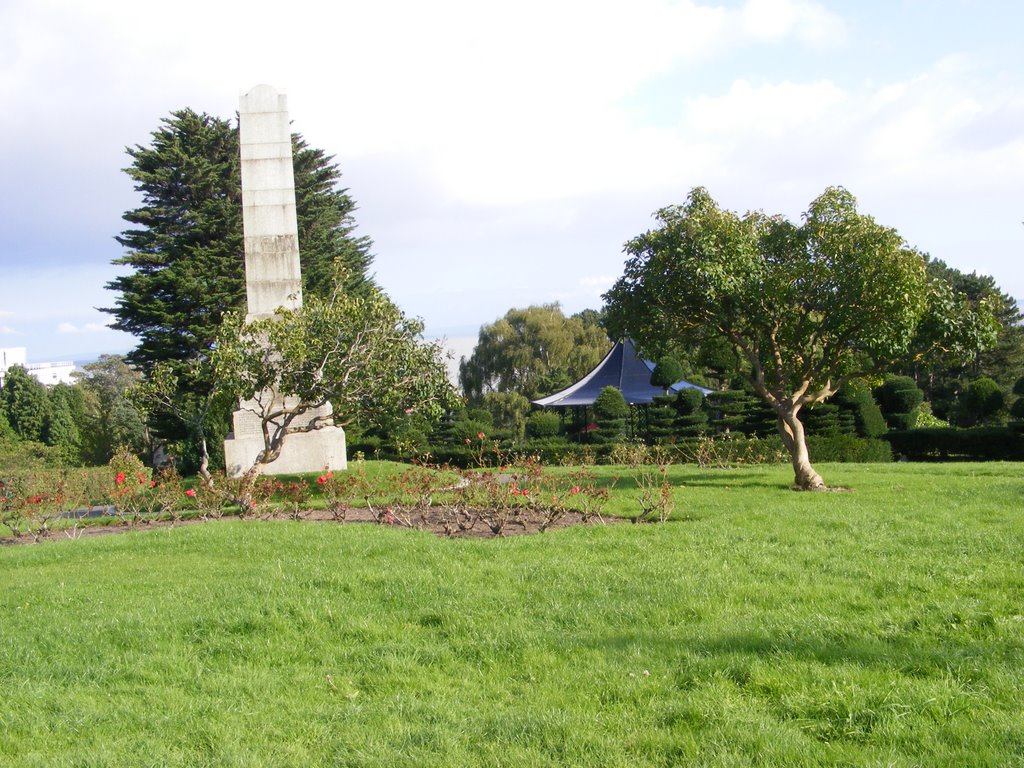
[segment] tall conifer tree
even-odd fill
[[[142,205],[123,214],[130,226],[115,239],[128,251],[113,263],[132,269],[106,285],[119,294],[113,307],[104,310],[115,317],[113,327],[136,335],[140,342],[125,358],[146,374],[159,362],[171,363],[177,373],[182,395],[200,399],[213,388],[209,366],[193,364],[207,358],[225,313],[245,305],[244,251],[242,229],[238,123],[188,109],[173,111],[152,134],[152,143],[128,148],[131,164],[125,170],[143,197]],[[367,272],[372,260],[370,239],[353,235],[355,201],[337,184],[342,174],[332,158],[294,134],[292,138],[299,240],[304,294],[322,294],[333,289],[333,263],[340,258],[346,269],[348,290],[359,291],[373,283]],[[157,433],[172,439],[185,437],[177,420],[154,414]],[[223,423],[230,410],[212,409],[211,417]]]

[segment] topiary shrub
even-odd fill
[[[852,424],[849,419],[843,420],[840,406],[834,402],[820,402],[804,408],[798,413],[808,435],[835,435],[852,432]]]
[[[593,435],[594,441],[603,444],[609,444],[617,442],[625,436],[626,428],[626,421],[629,411],[629,407],[620,391],[614,387],[608,386],[602,389],[595,401],[594,406],[595,418],[598,429]]]
[[[905,376],[888,376],[882,385],[877,388],[874,393],[886,422],[893,429],[910,429],[915,425],[918,409],[924,398],[924,394],[918,387],[913,378]]]
[[[915,429],[903,431],[891,431],[885,435],[885,440],[892,445],[894,453],[907,460],[916,461],[968,460],[972,461],[991,460],[1016,461],[1024,459],[1024,435],[1005,427],[976,427],[964,429],[951,427],[939,428]]]
[[[853,418],[854,430],[859,437],[870,438],[878,438],[886,432],[887,426],[883,414],[870,389],[863,381],[850,382],[837,393],[836,400],[841,409],[851,414]]]
[[[654,397],[652,404],[645,407],[643,415],[644,433],[646,440],[652,444],[661,444],[671,442],[676,435],[675,424],[677,414],[674,406],[676,398],[674,395],[659,395]]]
[[[1005,422],[1005,395],[997,382],[988,377],[982,377],[971,382],[958,400],[956,408],[956,421],[960,426],[989,425],[998,425]]]
[[[700,390],[688,388],[679,392],[675,399],[674,405],[676,413],[675,428],[676,433],[682,437],[696,437],[708,431],[708,415],[706,398]]]
[[[888,442],[878,439],[861,438],[849,433],[839,433],[828,435],[809,435],[806,439],[809,454],[815,462],[869,463],[887,463],[892,461],[892,448]]]
[[[561,425],[561,418],[556,412],[550,411],[535,411],[528,416],[526,423],[526,434],[528,438],[542,438],[555,437],[560,433]]]
[[[650,382],[652,386],[661,387],[666,395],[669,393],[669,387],[682,379],[684,375],[683,367],[676,358],[669,356],[664,356],[658,360],[650,378]]]

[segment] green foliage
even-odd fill
[[[430,451],[434,461],[451,463],[460,466],[467,466],[471,464],[482,435],[486,436],[492,431],[493,423],[489,412],[483,409],[474,409],[462,408],[449,413],[435,425],[429,437]]]
[[[616,387],[606,386],[600,392],[595,400],[593,407],[598,430],[593,435],[595,441],[604,444],[609,444],[617,442],[625,436],[626,428],[626,419],[629,414],[629,407],[622,394]]]
[[[895,413],[909,413],[915,411],[923,400],[924,395],[913,378],[905,376],[887,376],[883,384],[874,391],[884,416]]]
[[[674,404],[677,396],[671,395],[659,395],[654,397],[652,404],[642,409],[644,432],[644,436],[647,441],[653,444],[670,442],[677,435],[675,422],[677,416]]]
[[[546,438],[558,436],[561,430],[561,418],[557,412],[540,410],[532,412],[527,420],[526,429],[526,435],[530,438]]]
[[[677,414],[675,422],[675,429],[677,434],[684,437],[695,437],[707,431],[709,417],[707,400],[703,393],[696,389],[688,388],[679,392],[675,399],[674,406]]]
[[[1015,401],[1011,407],[1010,413],[1016,420],[1024,420],[1024,395]]]
[[[509,310],[503,318],[481,327],[478,342],[471,356],[461,360],[459,378],[464,394],[471,400],[478,400],[488,392],[515,392],[530,400],[550,394],[573,383],[591,370],[607,352],[610,345],[605,331],[597,324],[595,316],[582,314],[565,317],[557,303]]]
[[[0,396],[0,444],[16,440],[17,436],[10,424],[7,418],[4,402],[2,396]]]
[[[598,419],[625,419],[629,412],[629,407],[620,391],[616,387],[608,386],[602,389],[595,400],[593,408]]]
[[[228,312],[242,310],[245,300],[238,127],[229,121],[183,108],[163,119],[150,144],[127,149],[132,161],[126,171],[143,197],[142,206],[123,214],[130,227],[117,240],[128,252],[114,262],[132,269],[106,286],[119,294],[114,307],[104,310],[116,317],[112,327],[137,335],[140,344],[127,355],[128,362],[149,376],[159,363],[169,366],[177,385],[175,409],[155,410],[149,415],[156,433],[169,440],[202,439],[206,434],[224,434],[231,410],[208,407],[209,394],[218,387],[206,359]],[[338,185],[341,174],[331,157],[292,135],[300,255],[305,295],[327,295],[335,286],[334,262],[345,264],[345,290],[361,292],[372,284],[366,273],[371,260],[369,239],[353,236],[355,202]],[[110,453],[110,441],[101,441],[94,454]],[[206,422],[197,430],[199,412]]]
[[[811,434],[807,436],[808,449],[813,452],[817,460],[825,462],[848,463],[883,463],[892,461],[892,448],[889,443],[882,439],[864,438],[848,433],[839,432],[830,434]]]
[[[752,388],[779,414],[778,429],[792,456],[798,487],[820,487],[823,483],[803,456],[803,433],[796,417],[802,407],[829,398],[848,380],[882,370],[903,358],[913,345],[918,353],[941,347],[963,358],[992,343],[997,328],[991,301],[981,300],[975,307],[941,281],[928,279],[923,256],[908,248],[897,232],[858,212],[854,197],[842,188],[830,188],[812,202],[800,225],[755,211],[743,217],[721,209],[704,188],[693,189],[686,204],[658,211],[659,227],[629,241],[624,274],[607,294],[607,322],[612,332],[632,335],[643,347],[656,347],[659,339],[698,344],[717,337],[731,345]]]
[[[1024,318],[1014,298],[1001,290],[992,277],[975,273],[965,274],[936,259],[929,259],[927,266],[929,275],[950,285],[952,289],[963,296],[969,307],[975,307],[984,302],[991,306],[999,326],[994,344],[987,348],[971,350],[969,356],[951,356],[941,349],[934,350],[929,354],[917,356],[902,366],[907,373],[914,373],[938,411],[944,415],[954,406],[956,394],[961,390],[961,379],[987,377],[993,378],[1003,387],[1009,387],[1024,371]]]
[[[662,387],[667,395],[669,387],[682,379],[684,375],[683,367],[676,358],[669,356],[663,356],[658,360],[654,369],[651,375],[650,382],[652,386]]]
[[[1018,461],[1024,459],[1024,434],[1009,428],[1001,427],[976,427],[970,428],[940,427],[890,431],[883,438],[891,444],[895,454],[911,461],[940,461],[953,460],[976,461]]]
[[[382,293],[372,288],[360,294],[339,290],[326,300],[312,294],[298,310],[279,309],[273,317],[246,322],[234,315],[223,326],[211,361],[220,390],[230,399],[253,400],[258,416],[270,429],[256,467],[276,459],[288,434],[305,429],[299,417],[330,401],[336,424],[385,425],[404,414],[418,413],[432,424],[460,403],[448,380],[443,350],[438,342],[422,342],[422,321],[408,318]],[[273,392],[289,393],[295,400],[284,404]]]
[[[148,454],[148,442],[144,417],[127,396],[128,391],[141,381],[141,375],[127,363],[123,357],[115,355],[101,355],[99,359],[83,366],[81,372],[77,374],[77,384],[83,399],[83,421],[80,427],[82,442],[83,458],[87,463],[97,465],[106,464],[110,459],[116,446],[127,445],[138,455]]]
[[[926,401],[919,406],[916,416],[915,423],[915,428],[940,427],[946,427],[950,426],[949,422],[945,421],[934,416],[929,403]]]
[[[868,438],[876,438],[885,433],[887,427],[883,414],[870,389],[863,381],[853,380],[843,387],[836,395],[836,401],[841,408],[852,414],[854,430],[859,437]]]
[[[923,401],[924,395],[913,378],[905,376],[886,376],[884,382],[873,391],[887,424],[893,429],[909,429],[915,426],[919,407]]]
[[[45,428],[50,405],[46,388],[26,371],[23,366],[15,365],[7,370],[0,396],[3,401],[5,415],[10,426],[19,439],[31,441],[42,442],[45,434]]]
[[[768,411],[765,402],[746,389],[730,389],[710,393],[705,399],[706,407],[710,414],[709,421],[716,431],[721,432],[737,431],[750,435],[763,436],[776,431],[774,414]]]
[[[59,383],[49,391],[49,409],[46,420],[44,439],[47,444],[56,448],[64,463],[68,465],[77,465],[82,463],[83,455],[82,439],[79,427],[85,420],[85,403],[83,394],[80,388]]]
[[[525,435],[529,416],[533,407],[527,398],[515,392],[486,392],[480,402],[483,408],[490,413],[493,426],[506,432],[514,439],[520,439]]]
[[[957,422],[959,426],[990,425],[997,425],[1005,422],[1006,414],[1006,397],[998,383],[989,377],[982,377],[971,382],[959,399],[955,413]]]
[[[801,410],[800,418],[805,427],[807,434],[832,435],[847,433],[852,431],[852,415],[842,413],[839,405],[833,401],[813,404]]]
[[[132,162],[126,170],[144,199],[141,207],[125,212],[124,219],[133,227],[122,232],[117,241],[129,252],[113,262],[132,269],[106,286],[120,294],[110,312],[116,318],[113,327],[139,336],[139,344],[128,356],[129,362],[147,372],[158,361],[185,362],[211,347],[224,313],[244,303],[244,272],[237,128],[226,120],[184,109],[172,113],[152,135],[151,146],[138,145],[127,150]]]

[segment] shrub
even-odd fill
[[[629,408],[621,392],[613,386],[607,386],[601,390],[594,403],[594,410],[598,429],[594,434],[595,442],[608,445],[617,442],[625,435],[626,427],[626,418],[629,413]]]
[[[677,415],[674,407],[675,395],[657,395],[651,404],[642,409],[644,436],[651,444],[669,442],[676,436],[675,425]]]
[[[508,430],[512,439],[522,439],[525,433],[526,424],[532,408],[530,401],[522,395],[516,392],[486,392],[483,397],[483,404],[488,412],[492,415],[494,426],[501,429]]]
[[[669,356],[664,356],[658,360],[650,378],[650,385],[662,388],[667,395],[669,387],[682,379],[684,375],[682,366],[676,358]]]
[[[608,455],[609,463],[636,466],[647,463],[651,460],[648,448],[643,442],[638,440],[634,441],[625,441],[612,445]]]
[[[806,438],[809,455],[814,462],[872,463],[892,462],[892,448],[888,442],[880,439],[861,438],[848,433],[829,435],[810,435]]]
[[[905,459],[913,461],[958,460],[1024,460],[1024,435],[1010,429],[1001,427],[983,427],[965,428],[946,427],[891,431],[884,437],[892,446],[894,453]]]
[[[958,400],[956,409],[957,423],[962,426],[972,426],[978,424],[993,424],[1005,419],[1005,395],[997,382],[988,377],[982,377],[971,382]]]
[[[1015,420],[1019,421],[1024,420],[1024,396],[1018,398],[1010,409],[1010,414]]]
[[[887,427],[883,414],[870,389],[864,382],[856,381],[849,383],[838,392],[835,399],[842,409],[852,414],[854,428],[857,435],[864,438],[876,438],[885,433]]]
[[[852,418],[843,419],[840,406],[834,402],[823,402],[814,404],[801,410],[799,418],[803,422],[807,434],[834,435],[853,432]]]
[[[556,436],[559,434],[561,426],[561,418],[556,412],[550,411],[534,411],[528,418],[526,424],[526,435],[530,438],[547,438]]]
[[[683,441],[676,446],[681,461],[696,464],[701,467],[725,468],[744,465],[775,464],[788,461],[788,456],[778,436],[762,438],[756,437],[748,437],[742,434],[731,433],[724,435],[708,435]]]
[[[924,398],[924,393],[918,388],[914,379],[907,376],[889,376],[874,392],[884,417],[890,428],[899,429],[908,429],[914,426],[917,410]]]
[[[679,392],[675,399],[674,404],[676,414],[675,427],[676,434],[682,437],[695,437],[705,432],[708,427],[708,420],[707,401],[703,393],[696,389],[688,388]]]
[[[595,463],[594,452],[590,446],[586,446],[571,442],[562,437],[547,437],[527,440],[521,445],[522,453],[536,457],[542,464],[567,466],[574,465],[583,465]]]

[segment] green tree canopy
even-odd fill
[[[684,375],[684,371],[683,367],[675,357],[669,356],[662,356],[657,362],[650,379],[651,386],[663,387],[664,394],[668,394],[669,387],[682,379]]]
[[[488,392],[516,392],[529,399],[540,397],[569,385],[590,371],[608,351],[611,345],[595,311],[566,317],[557,303],[519,309],[511,309],[499,320],[481,327],[477,345],[470,357],[461,360],[459,378],[463,391],[469,400],[478,401]]]
[[[211,358],[217,384],[231,399],[250,400],[263,425],[265,445],[250,473],[258,474],[265,465],[277,459],[288,435],[327,425],[318,422],[306,427],[301,416],[329,402],[333,408],[333,422],[340,427],[355,423],[365,427],[389,422],[405,413],[417,413],[435,423],[443,413],[461,404],[448,379],[441,344],[422,342],[422,321],[406,317],[379,289],[369,289],[360,293],[338,290],[327,299],[313,294],[298,310],[279,309],[275,316],[246,323],[239,312],[228,315]],[[273,393],[286,393],[293,397],[286,401]]]
[[[949,266],[942,261],[926,257],[928,275],[949,284],[956,293],[963,295],[972,307],[984,301],[992,308],[999,323],[999,330],[994,344],[989,347],[975,350],[969,355],[949,354],[942,346],[934,347],[925,355],[916,354],[900,362],[895,371],[912,376],[925,393],[936,414],[944,418],[952,417],[958,401],[972,379],[987,377],[994,379],[1005,389],[1024,373],[1024,318],[1015,300],[999,288],[992,277],[974,272],[967,274]]]
[[[83,450],[87,462],[95,464],[107,464],[118,446],[126,446],[139,455],[144,454],[149,446],[143,416],[126,397],[127,391],[141,381],[141,374],[133,368],[120,355],[101,355],[97,360],[83,366],[77,377],[77,382],[83,394],[84,426],[82,430]]]
[[[208,356],[226,312],[240,309],[245,302],[238,123],[183,108],[163,119],[148,145],[127,148],[132,164],[125,170],[143,197],[141,206],[123,214],[130,226],[116,239],[128,252],[113,262],[130,270],[106,285],[118,294],[114,307],[104,310],[115,317],[112,327],[137,335],[140,343],[126,356],[129,363],[148,375],[158,363],[171,365],[182,395],[200,396],[213,388],[209,366],[191,364]],[[299,241],[304,295],[328,294],[334,288],[334,263],[339,260],[346,266],[346,291],[363,291],[372,285],[367,270],[372,260],[370,239],[353,235],[355,202],[338,184],[342,173],[329,155],[308,146],[298,134],[292,136]],[[181,421],[156,413],[156,426],[162,436],[183,437]],[[223,409],[210,412],[209,419],[225,421],[230,412]]]
[[[879,371],[901,359],[916,341],[919,353],[940,345],[952,354],[970,354],[992,341],[996,325],[985,301],[975,310],[945,283],[927,278],[923,256],[908,248],[898,233],[857,212],[855,198],[843,188],[830,188],[812,202],[800,225],[756,211],[742,217],[720,208],[704,188],[696,188],[685,205],[665,208],[656,213],[660,226],[628,242],[624,274],[606,295],[608,325],[615,334],[629,334],[647,348],[656,339],[682,338],[697,342],[716,336],[727,342],[745,363],[745,378],[776,414],[778,431],[790,454],[798,488],[824,488],[824,482],[810,464],[799,412],[803,406],[827,399],[848,380]]]
[[[46,387],[28,373],[25,367],[15,364],[6,371],[0,397],[3,401],[4,409],[9,425],[20,439],[39,442],[44,439],[46,422],[49,411],[49,399]]]

